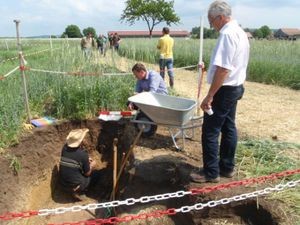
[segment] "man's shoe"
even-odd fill
[[[73,196],[74,201],[85,201],[89,200],[89,196],[88,198],[84,193],[80,193],[76,192],[74,193],[72,193],[72,198]]]
[[[193,182],[200,183],[208,183],[206,182],[214,183],[218,183],[220,181],[220,177],[212,178],[205,176],[204,172],[203,171],[203,170],[198,171],[200,172],[194,173],[196,172],[191,173],[190,177]]]
[[[78,192],[74,192],[73,191],[72,196],[75,201],[83,201],[83,197],[85,196],[79,194]]]
[[[220,173],[220,174],[222,177],[231,178],[235,175],[235,171],[233,170],[229,172],[225,172],[221,170]]]

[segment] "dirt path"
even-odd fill
[[[241,136],[262,139],[271,139],[286,142],[300,143],[300,91],[297,91],[282,87],[252,82],[245,82],[245,93],[243,99],[238,103],[237,118],[237,125]],[[196,99],[197,93],[197,88],[198,72],[179,69],[175,69],[175,91],[181,96]],[[120,70],[128,72],[134,63],[134,61],[119,57],[115,57],[115,64]],[[203,87],[201,91],[200,99],[202,99],[207,92],[208,86],[204,77]],[[147,68],[154,69],[158,69],[157,65],[150,64],[146,63]]]

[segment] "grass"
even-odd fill
[[[263,140],[250,140],[248,139],[240,141],[238,145],[237,156],[238,173],[244,174],[248,177],[256,177],[278,172],[289,170],[298,169],[300,168],[300,145],[296,144]],[[287,189],[284,191],[271,194],[267,198],[284,202],[286,214],[295,217],[293,220],[298,221],[300,220],[300,187],[298,186],[292,189]],[[300,175],[298,174],[287,177],[282,177],[280,182],[286,183],[288,181],[293,180],[295,181],[300,179]]]
[[[13,171],[15,175],[18,175],[18,173],[21,169],[21,163],[20,161],[16,156],[9,153],[8,152],[5,156],[5,158],[9,160],[10,162],[9,169],[10,167]]]

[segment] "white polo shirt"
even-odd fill
[[[237,86],[243,84],[246,78],[246,72],[249,59],[249,43],[247,35],[244,31],[234,19],[223,26],[220,31],[220,35],[217,41],[216,47],[214,49],[210,61],[210,65],[207,76],[207,81],[210,85],[213,80],[217,66],[230,70],[229,75],[224,81],[223,86]]]

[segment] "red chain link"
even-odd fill
[[[194,195],[201,193],[208,193],[213,191],[226,189],[229,188],[257,183],[262,183],[268,180],[274,180],[282,177],[286,177],[291,175],[300,174],[300,169],[295,170],[285,171],[264,176],[260,177],[247,179],[239,181],[234,181],[229,183],[216,185],[214,186],[199,188],[195,188],[188,190]],[[107,219],[98,219],[90,221],[86,221],[67,223],[69,222],[60,224],[61,225],[87,225],[110,224],[115,224],[121,222],[126,222],[131,221],[137,219],[146,219],[150,217],[159,217],[165,215],[174,215],[177,213],[174,208],[162,211],[160,210],[146,214],[132,215],[125,216],[120,218],[116,217],[112,217]],[[15,213],[7,213],[0,216],[0,221],[2,220],[7,221],[5,220],[10,220],[18,218],[26,218],[38,215],[38,211],[25,211],[27,212]],[[49,224],[52,225],[59,225],[57,224]]]
[[[247,179],[239,181],[235,181],[224,184],[217,185],[208,187],[198,188],[193,188],[188,191],[192,191],[192,195],[194,195],[202,193],[207,193],[218,190],[221,190],[234,187],[241,186],[245,186],[251,184],[258,183],[262,183],[267,181],[268,180],[273,180],[278,179],[278,178],[292,175],[300,173],[300,169],[295,169],[297,170],[293,170],[276,173],[270,175],[262,176],[260,177]]]
[[[26,212],[16,213],[9,213],[11,212],[1,215],[0,217],[0,221],[3,220],[10,220],[18,218],[27,218],[29,217],[38,215],[38,211],[24,211]]]
[[[100,219],[85,221],[76,222],[72,223],[65,223],[59,224],[60,225],[91,225],[110,224],[114,224],[124,222],[128,222],[134,220],[144,220],[148,218],[156,218],[167,215],[174,215],[177,213],[174,208],[170,209],[164,210],[159,210],[148,213],[144,213],[137,215],[129,215],[122,217],[113,217],[105,219]],[[58,224],[47,224],[50,225],[58,225]]]

